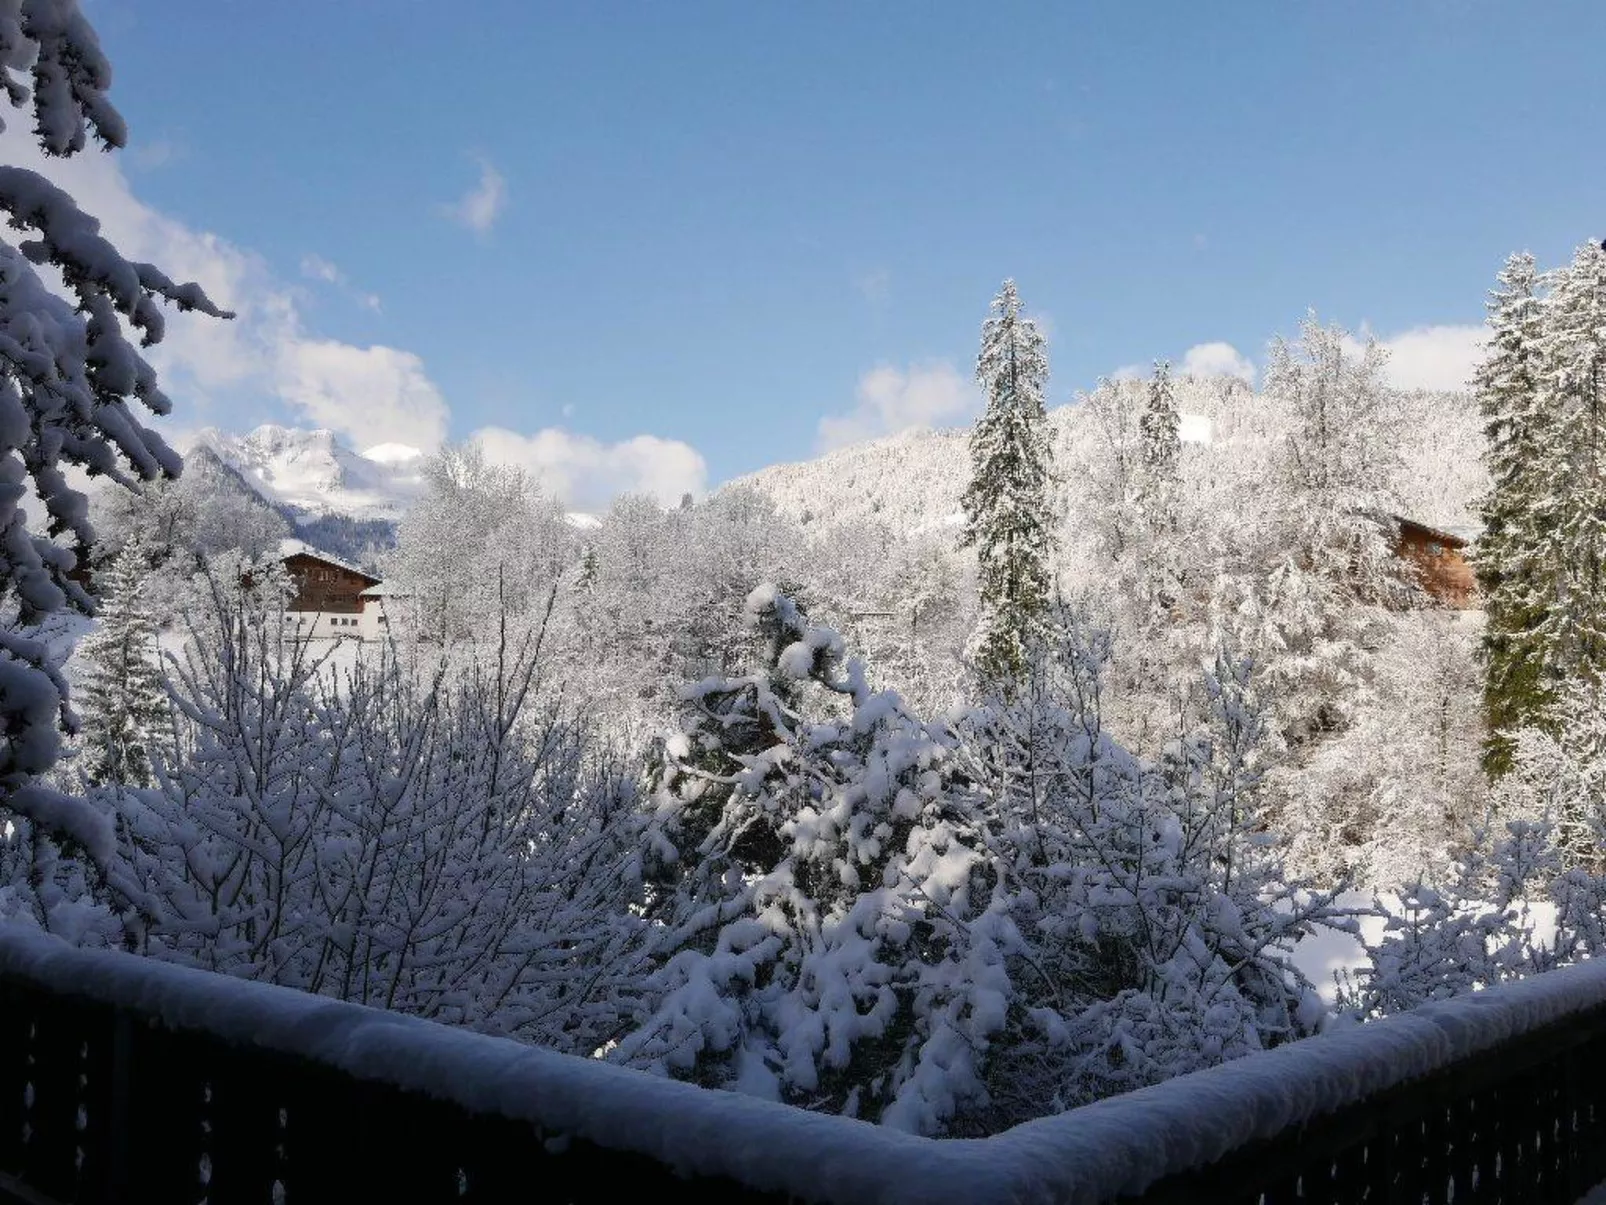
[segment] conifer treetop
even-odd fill
[[[1036,322],[1023,316],[1014,280],[1005,281],[983,326],[976,375],[988,402],[969,439],[974,476],[962,499],[966,522],[961,544],[977,548],[980,590],[984,611],[976,661],[984,678],[1018,676],[1032,627],[1047,605],[1051,583],[1049,560],[1055,546],[1049,495],[1053,478],[1043,394],[1048,375],[1047,344]]]

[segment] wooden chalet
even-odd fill
[[[300,541],[286,540],[281,543],[280,557],[297,589],[288,609],[293,611],[335,614],[360,614],[363,608],[362,593],[381,584],[381,579],[349,563],[322,552]]]
[[[286,630],[307,638],[371,640],[383,639],[389,627],[382,600],[373,593],[383,585],[382,579],[348,562],[294,539],[281,541],[280,558],[296,590],[285,611]]]
[[[1396,553],[1412,567],[1422,590],[1438,604],[1451,609],[1466,610],[1476,607],[1476,578],[1468,554],[1472,533],[1462,534],[1434,527],[1400,516],[1393,516],[1396,527]]]

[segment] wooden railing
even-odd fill
[[[75,950],[39,937],[0,932],[0,1201],[201,1203],[621,1201],[1022,1202],[1244,1202],[1571,1203],[1606,1175],[1606,963],[1576,967],[1272,1051],[979,1140],[931,1140],[696,1087],[340,1003],[119,954]]]

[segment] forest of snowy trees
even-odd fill
[[[757,475],[671,509],[632,495],[580,524],[536,480],[466,444],[437,452],[392,547],[368,550],[405,605],[387,640],[364,645],[297,638],[283,620],[292,589],[276,551],[287,521],[204,463],[188,468],[136,415],[170,408],[140,347],[162,337],[162,303],[227,320],[199,289],[122,258],[69,196],[26,170],[0,166],[0,204],[25,239],[0,244],[0,923],[482,1030],[564,1051],[932,1135],[979,1135],[1217,1062],[1598,953],[1606,943],[1606,582],[1606,251],[1592,241],[1554,271],[1513,256],[1491,296],[1488,356],[1466,393],[1401,392],[1386,385],[1384,349],[1310,316],[1271,349],[1262,382],[1174,375],[1166,364],[1051,408],[1050,345],[1010,280],[983,321],[975,372],[986,405],[970,432],[903,435]],[[0,63],[27,42],[31,77],[7,85],[52,154],[123,141],[95,36],[71,0],[0,3]],[[1480,533],[1474,547],[1481,611],[1436,606],[1396,548],[1398,516]],[[1363,916],[1385,921],[1364,962],[1325,998],[1294,954],[1322,929],[1356,934]]]

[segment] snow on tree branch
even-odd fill
[[[160,416],[171,409],[151,367],[124,331],[137,330],[142,347],[159,343],[165,330],[160,303],[228,318],[195,284],[176,284],[154,266],[127,260],[100,233],[99,223],[63,191],[29,170],[0,166],[0,205],[11,228],[29,236],[15,243],[0,239],[0,635],[0,722],[6,737],[0,756],[0,803],[99,855],[109,848],[105,819],[36,781],[56,761],[60,730],[73,727],[65,682],[36,631],[45,616],[67,607],[90,611],[93,600],[68,574],[94,539],[85,496],[67,483],[68,466],[123,482],[177,476],[180,457],[135,417],[133,402]],[[13,108],[32,109],[37,140],[49,155],[66,156],[83,150],[91,134],[108,149],[126,142],[125,124],[106,98],[112,70],[76,0],[0,0],[0,77]],[[36,267],[58,274],[71,301],[46,285]],[[32,492],[46,508],[43,525],[24,509]],[[17,77],[30,72],[31,90]]]

